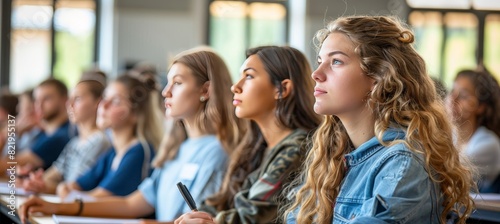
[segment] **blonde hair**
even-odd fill
[[[232,82],[228,68],[220,56],[210,50],[205,48],[189,50],[180,54],[173,60],[172,64],[180,63],[188,67],[197,81],[198,85],[201,86],[208,81],[210,82],[209,93],[209,99],[203,102],[203,105],[197,115],[196,122],[202,132],[216,135],[225,150],[230,155],[235,146],[237,145],[246,131],[249,122],[238,119],[233,112],[232,99],[233,95],[230,90]],[[181,143],[187,138],[182,122],[170,120],[167,126],[168,131],[161,145],[161,149],[152,164],[155,167],[161,167],[166,160],[173,159],[177,152]]]
[[[116,82],[123,84],[129,91],[129,100],[132,105],[132,110],[137,117],[137,121],[135,129],[135,133],[136,135],[143,145],[147,142],[152,145],[155,150],[157,150],[160,144],[163,134],[163,126],[162,128],[163,121],[162,114],[157,105],[157,102],[152,95],[156,94],[154,87],[154,85],[148,84],[129,74],[125,74],[116,79]]]
[[[381,142],[385,130],[394,126],[405,130],[407,139],[381,143],[387,146],[403,143],[415,153],[423,155],[430,179],[440,185],[442,202],[444,209],[440,217],[440,222],[445,222],[448,212],[458,213],[460,222],[464,222],[473,209],[473,201],[469,194],[473,182],[470,169],[461,163],[463,159],[453,144],[452,135],[452,126],[446,115],[442,100],[437,95],[433,82],[426,72],[425,64],[411,44],[414,40],[414,35],[395,18],[383,16],[354,16],[340,18],[328,24],[326,28],[319,31],[316,36],[319,48],[328,35],[335,32],[345,34],[354,44],[356,53],[360,59],[360,67],[366,75],[375,80],[374,89],[368,97],[367,104],[371,107],[375,122],[374,130],[376,138]],[[284,218],[295,209],[300,208],[297,214],[297,223],[322,223],[331,222],[335,200],[339,193],[341,182],[346,175],[342,156],[349,152],[349,138],[341,121],[335,116],[327,115],[313,137],[313,147],[308,153],[300,179],[303,184],[297,192],[295,200],[285,213]]]

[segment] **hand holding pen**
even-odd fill
[[[199,212],[197,209],[196,204],[192,196],[186,186],[180,182],[177,185],[181,194],[192,211],[192,212],[184,214],[174,221],[175,224],[192,223],[193,223],[215,224],[215,222],[213,218],[210,214],[203,212]]]

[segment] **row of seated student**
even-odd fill
[[[460,98],[469,93],[473,100],[461,104],[477,106],[473,111],[449,109],[460,127],[454,135],[452,121],[447,115],[445,107],[425,69],[425,63],[412,46],[414,35],[396,19],[383,16],[353,16],[338,18],[316,34],[319,44],[318,67],[313,73],[303,54],[291,47],[260,47],[249,50],[238,81],[232,86],[227,67],[219,56],[210,50],[197,49],[179,54],[169,69],[168,84],[163,91],[168,125],[161,145],[157,147],[154,136],[162,131],[148,133],[143,128],[151,127],[145,119],[148,104],[151,87],[132,76],[122,76],[107,86],[102,100],[97,109],[97,126],[110,129],[114,155],[107,156],[107,168],[113,172],[126,150],[134,145],[144,148],[158,148],[158,153],[152,163],[156,170],[132,192],[117,194],[125,197],[102,198],[94,202],[50,203],[35,196],[30,198],[19,210],[23,223],[31,212],[92,216],[138,218],[156,212],[157,222],[194,223],[263,223],[276,222],[299,223],[363,223],[372,222],[445,223],[451,216],[463,223],[474,209],[470,193],[475,189],[474,169],[462,155],[462,144],[454,144],[465,139],[473,140],[476,132],[486,129],[480,136],[488,136],[489,145],[498,145],[498,115],[498,109],[499,83],[487,72],[485,83],[492,88],[462,85],[462,77],[469,77],[470,84],[476,84],[473,77],[459,75],[456,80],[452,92],[446,101],[450,109],[460,104]],[[191,192],[201,211],[191,212],[174,185],[181,180]],[[493,184],[494,174],[484,174],[479,167],[483,186]],[[98,164],[80,178],[99,178]],[[458,122],[464,115],[454,116],[459,113],[469,112],[475,115],[475,121]],[[88,190],[78,180],[61,188]],[[474,127],[463,134],[462,124]],[[140,160],[149,164],[144,153]],[[127,180],[117,187],[126,188]],[[137,165],[132,168],[140,171],[143,166]]]

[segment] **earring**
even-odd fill
[[[201,96],[200,99],[201,102],[204,102],[206,100],[204,96]]]

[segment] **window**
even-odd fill
[[[33,87],[52,75],[62,81],[68,86],[74,86],[83,71],[89,68],[95,60],[95,48],[96,0],[12,0],[12,14],[10,50],[10,81],[9,86],[11,91],[17,93]]]
[[[53,73],[54,77],[64,82],[69,86],[74,86],[80,78],[81,73],[92,65],[94,52],[95,22],[95,2],[92,0],[58,0],[55,13],[55,48],[56,58]]]
[[[425,12],[415,11],[410,14],[409,19],[410,22],[413,26],[416,41],[415,42],[415,47],[420,54],[426,62],[427,68],[431,76],[441,78],[441,65],[442,63],[441,50],[443,46],[443,37],[444,33],[442,29],[443,23],[443,19],[441,14],[436,12]]]
[[[500,22],[500,14],[491,14],[486,17],[484,42],[485,46],[484,57],[484,63],[489,70],[496,76],[496,80],[500,82]]]
[[[235,81],[239,76],[239,69],[245,58],[245,51],[249,48],[264,45],[284,45],[287,40],[286,34],[287,26],[286,20],[287,10],[282,1],[251,2],[241,1],[212,1],[209,8],[210,13],[209,36],[209,43],[211,47],[221,55],[227,64]]]
[[[457,72],[462,69],[475,69],[479,63],[483,63],[500,82],[500,44],[498,41],[500,38],[500,1],[478,0],[459,0],[455,1],[441,0],[407,0],[408,5],[412,7],[409,16],[409,22],[413,27],[416,37],[416,42],[415,46],[426,62],[430,74],[441,79],[449,88]]]
[[[10,89],[14,92],[20,92],[24,90],[35,86],[48,77],[51,72],[51,34],[50,30],[52,17],[52,1],[30,1],[14,0],[12,6],[12,18],[10,68]]]
[[[476,55],[477,53],[477,29],[478,23],[477,19],[473,14],[467,13],[446,13],[444,18],[446,41],[444,47],[442,69],[442,73],[441,80],[448,84],[452,83],[456,75],[460,70],[473,68],[477,67]]]

